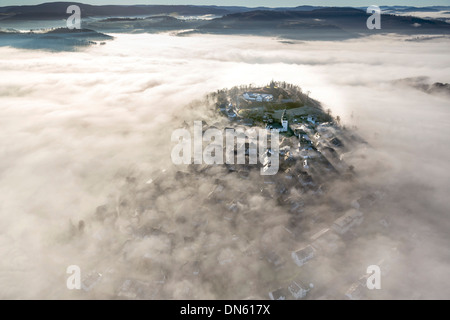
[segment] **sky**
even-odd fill
[[[132,1],[114,0],[89,0],[87,1],[79,0],[73,2],[78,2],[98,5],[111,4],[118,4],[122,5],[129,4],[165,4],[170,5],[179,4],[202,5],[233,5],[252,7],[260,6],[275,7],[293,7],[301,5],[312,5],[335,6],[368,6],[373,4],[380,5],[397,5],[420,6],[445,5],[450,5],[450,0],[436,0],[432,1],[414,0],[402,0],[388,1],[384,0],[372,1],[350,0],[346,1],[336,0],[301,1],[293,0],[248,0],[244,1],[234,0],[229,1],[217,0],[191,0],[187,1],[181,0],[172,0],[168,1],[160,0],[136,0]],[[37,0],[0,0],[0,6],[15,5],[24,5],[39,4],[45,2],[51,2],[53,1]]]

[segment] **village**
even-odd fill
[[[292,172],[292,167],[298,167],[297,161],[301,163],[302,171],[306,174],[311,171],[324,169],[345,174],[350,169],[342,160],[340,156],[349,150],[340,138],[344,135],[344,131],[339,125],[340,117],[333,118],[329,111],[325,112],[321,108],[320,103],[312,99],[308,95],[300,93],[297,88],[292,89],[294,93],[277,86],[277,83],[273,82],[268,87],[258,88],[251,92],[246,91],[239,95],[230,89],[230,93],[219,92],[217,107],[219,112],[228,118],[234,128],[264,128],[270,132],[275,131],[280,132],[280,156],[286,173]],[[320,163],[322,168],[309,168],[312,162]],[[279,95],[275,103],[274,95]]]

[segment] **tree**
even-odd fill
[[[270,84],[270,88],[273,89],[275,88],[276,84],[277,83],[273,80],[271,80]]]

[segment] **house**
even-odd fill
[[[298,124],[292,123],[294,124],[290,124],[289,127],[294,133],[295,136],[299,136],[301,134],[306,134],[306,127],[302,124]]]
[[[280,288],[271,292],[269,292],[269,296],[271,300],[286,300],[288,296],[289,292],[284,288]]]
[[[334,231],[341,235],[345,234],[351,228],[356,225],[360,225],[364,219],[361,211],[354,209],[350,209],[352,210],[347,211],[344,215],[339,218],[335,220],[332,227]]]
[[[273,101],[273,95],[269,94],[264,94],[256,93],[246,92],[243,94],[243,98],[248,101],[252,101],[263,102],[263,101],[268,102]]]
[[[273,124],[267,124],[266,126],[266,130],[273,131],[283,132],[282,129],[283,131],[283,126],[281,124],[275,123],[271,123]]]
[[[302,147],[303,145],[310,146],[312,145],[312,142],[308,132],[310,132],[310,130],[304,125],[300,125],[296,124],[298,125],[291,125],[289,126],[296,136],[298,137],[299,141],[299,147]]]
[[[254,101],[255,99],[254,95],[250,93],[246,92],[243,94],[243,98],[246,100],[250,101]]]
[[[368,288],[367,287],[367,281],[368,275],[364,275],[360,277],[358,281],[354,282],[346,292],[345,294],[346,298],[347,298],[351,300],[363,300],[367,299]]]
[[[315,256],[315,250],[311,245],[307,245],[307,246],[294,252],[291,253],[292,258],[296,264],[300,267],[306,263],[310,260]]]
[[[309,285],[305,285],[301,280],[297,279],[298,280],[294,280],[288,287],[288,290],[292,295],[295,299],[300,299],[304,298],[311,289],[314,286],[311,284]]]
[[[333,146],[338,147],[343,147],[343,143],[337,138],[335,137],[333,138],[329,141]]]
[[[90,291],[101,281],[102,275],[101,273],[95,272],[91,272],[82,280],[81,284],[81,288],[85,291]]]

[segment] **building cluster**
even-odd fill
[[[265,102],[269,102],[273,101],[273,96],[272,94],[258,93],[247,92],[243,93],[243,98],[248,101]]]

